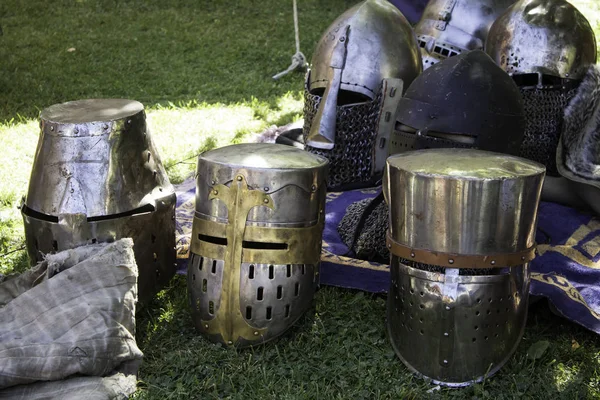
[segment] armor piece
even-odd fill
[[[196,211],[193,224],[190,262],[188,270],[188,288],[193,320],[198,331],[213,341],[240,347],[263,343],[282,334],[310,307],[318,282],[326,187],[327,160],[290,146],[271,144],[254,143],[227,146],[201,154],[198,160],[196,196]]]
[[[428,149],[389,156],[384,180],[384,192],[390,211],[387,244],[391,254],[391,282],[387,306],[387,325],[390,339],[397,354],[410,370],[437,383],[449,386],[465,386],[495,374],[514,352],[521,338],[526,322],[529,279],[528,264],[534,257],[534,238],[539,200],[544,177],[544,167],[540,164],[517,157],[471,149]]]
[[[486,50],[499,66],[512,76],[521,91],[525,105],[526,125],[525,136],[519,155],[546,165],[548,176],[558,176],[555,158],[562,124],[564,111],[587,68],[596,61],[596,39],[588,21],[574,6],[563,0],[520,0],[512,6],[495,21],[490,31],[486,45]]]
[[[368,181],[380,179],[388,153],[387,149],[397,103],[404,91],[422,69],[416,38],[409,23],[398,9],[385,0],[366,0],[346,11],[332,23],[320,40],[312,59],[312,70],[307,73],[304,114],[305,122],[304,131],[306,150],[312,153],[324,156],[331,162],[328,186],[337,189],[342,185],[363,184]]]
[[[392,135],[389,154],[421,149],[451,147],[474,148],[516,155],[522,142],[525,122],[522,100],[517,87],[510,77],[483,51],[473,50],[445,60],[427,69],[415,80],[399,103],[397,117],[398,124]]]
[[[170,280],[176,271],[175,232],[175,194],[163,167],[146,125],[144,106],[137,101],[118,99],[87,99],[52,105],[41,112],[41,132],[32,169],[28,193],[22,205],[28,254],[32,263],[42,260],[44,254],[64,250],[91,243],[112,241],[128,237],[133,238],[135,258],[139,269],[138,290],[140,302],[145,302]]]
[[[421,17],[414,29],[420,46],[424,70],[446,58],[454,56],[468,50],[483,50],[488,32],[492,24],[515,0],[430,0]]]

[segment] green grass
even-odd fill
[[[144,102],[152,135],[173,183],[180,182],[195,170],[196,155],[203,150],[245,140],[272,125],[279,126],[301,118],[303,73],[295,73],[273,82],[271,76],[287,67],[295,50],[291,1],[266,1],[63,0],[5,0],[0,3],[0,23],[5,33],[0,39],[0,273],[25,270],[28,261],[23,248],[23,229],[17,205],[26,192],[39,131],[37,118],[40,110],[53,104],[76,99],[100,97],[126,97]],[[532,307],[525,336],[515,356],[496,377],[474,387],[454,390],[444,389],[426,392],[434,387],[412,376],[393,353],[384,333],[384,297],[325,287],[317,295],[314,313],[303,318],[291,332],[274,343],[251,350],[237,351],[210,344],[195,333],[187,307],[184,278],[179,277],[139,316],[137,338],[146,358],[140,372],[140,386],[134,397],[141,399],[192,398],[395,398],[573,398],[600,397],[600,346],[595,334],[551,314],[544,303]],[[339,0],[308,0],[299,2],[301,49],[309,59],[320,35],[333,19],[355,2]],[[600,31],[600,4],[592,0],[573,1]],[[541,359],[530,361],[525,355],[530,345],[544,339],[551,344]]]

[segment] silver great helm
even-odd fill
[[[387,242],[391,255],[391,281],[387,305],[387,324],[389,337],[397,354],[409,369],[421,376],[447,386],[465,386],[479,381],[496,373],[507,361],[515,350],[522,336],[527,316],[529,277],[528,264],[534,257],[537,212],[544,175],[544,167],[540,164],[517,157],[471,149],[429,149],[393,155],[388,158],[384,180],[384,192],[390,211],[390,221]]]
[[[27,196],[22,205],[28,254],[32,264],[41,260],[44,254],[64,250],[91,243],[106,242],[128,237],[134,239],[134,252],[139,269],[138,290],[140,302],[145,302],[170,280],[176,271],[175,232],[175,194],[163,167],[147,128],[143,104],[136,101],[120,99],[88,99],[53,105],[41,111],[41,131],[33,165]]]
[[[389,136],[394,124],[394,119],[397,103],[405,89],[422,70],[416,38],[409,23],[395,6],[384,0],[368,0],[358,4],[345,12],[332,23],[320,40],[312,59],[312,69],[308,72],[305,86],[304,125],[303,133],[307,151],[327,158],[330,162],[329,188],[339,188],[346,186],[367,186],[380,179],[388,153]]]
[[[454,56],[468,50],[483,50],[488,32],[494,20],[506,10],[516,0],[430,0],[427,5],[420,20],[414,28],[421,50],[424,70],[445,58]]]
[[[509,76],[483,51],[473,50],[445,60],[424,71],[411,85],[399,103],[398,107],[396,128],[392,134],[389,153],[393,154],[417,149],[452,147],[474,148],[510,154],[517,154],[522,143],[525,125],[523,104],[518,88]]]
[[[310,308],[319,280],[319,272],[328,162],[325,158],[286,145],[254,143],[228,146],[204,153],[198,158],[196,196],[196,209],[192,232],[191,255],[188,271],[188,288],[193,320],[198,331],[213,341],[241,347],[262,343],[281,335]]]
[[[485,49],[500,67],[510,74],[520,88],[524,101],[527,124],[525,135],[520,155],[546,165],[548,175],[557,176],[555,156],[563,120],[563,113],[576,88],[590,65],[596,63],[596,39],[588,21],[573,5],[563,0],[520,0],[512,6],[495,21],[490,30]]]

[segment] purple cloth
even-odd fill
[[[538,229],[536,237],[539,255],[531,262],[531,279],[530,294],[547,297],[563,316],[595,332],[600,334],[600,221],[592,216],[558,204],[541,202],[539,210],[538,219]],[[336,228],[350,204],[368,198],[373,198],[380,192],[380,188],[374,188],[343,192],[331,192],[327,194],[326,213],[326,221],[323,237],[323,245],[321,269],[321,284],[362,290],[370,292],[387,292],[389,285],[389,266],[348,257],[348,248],[341,240]],[[187,181],[177,187],[177,237],[179,274],[186,274],[189,249],[189,242],[194,211],[194,181]]]
[[[419,20],[429,0],[390,0],[390,2],[396,6],[404,15],[408,19],[411,24],[416,24]]]

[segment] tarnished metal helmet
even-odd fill
[[[590,65],[596,63],[596,42],[593,30],[585,17],[575,7],[565,0],[520,0],[510,7],[495,21],[490,30],[485,48],[487,53],[509,74],[536,74],[580,80]],[[546,84],[540,79],[539,85]],[[538,84],[537,78],[533,86]],[[549,84],[556,84],[552,80]]]
[[[493,375],[505,364],[515,350],[523,334],[527,312],[529,279],[528,264],[534,257],[537,210],[544,177],[544,167],[537,163],[517,157],[471,149],[429,149],[393,155],[388,158],[383,190],[391,213],[387,241],[391,255],[391,282],[387,305],[387,325],[390,340],[397,354],[410,370],[439,384],[450,386],[465,386]]]
[[[596,39],[588,21],[573,5],[563,0],[519,0],[495,21],[490,31],[486,44],[486,51],[502,69],[511,75],[519,87],[524,101],[527,124],[523,143],[519,155],[546,165],[548,176],[558,176],[555,157],[562,124],[564,110],[573,96],[577,86],[590,65],[596,62]]]
[[[319,42],[312,59],[312,68],[307,75],[306,84],[304,114],[305,121],[304,130],[306,150],[330,159],[329,187],[335,188],[345,185],[370,181],[374,177],[380,177],[383,170],[396,105],[403,92],[422,69],[416,38],[409,23],[398,9],[385,0],[368,0],[358,4],[345,12],[329,27]]]
[[[420,20],[414,28],[421,50],[424,70],[445,58],[454,56],[468,50],[483,50],[488,32],[492,23],[516,0],[430,0],[425,9]]]
[[[138,290],[140,302],[148,300],[175,274],[175,194],[163,167],[146,125],[144,106],[137,101],[118,99],[88,99],[53,105],[43,110],[40,117],[41,132],[34,160],[27,196],[22,206],[28,254],[32,264],[42,259],[44,254],[64,250],[91,243],[104,242],[130,237],[134,240],[134,251],[139,270]]]
[[[523,138],[525,124],[523,104],[518,88],[509,76],[483,51],[473,50],[445,60],[424,71],[411,85],[403,98],[399,101],[397,117],[398,124],[392,134],[389,153],[393,154],[418,149],[449,147],[473,148],[517,155]]]
[[[193,320],[198,331],[213,341],[240,347],[262,343],[281,335],[310,307],[318,283],[326,188],[327,160],[290,146],[274,144],[253,143],[233,145],[209,151],[200,155],[197,168],[196,209],[192,232],[191,255],[188,271],[188,288]]]

